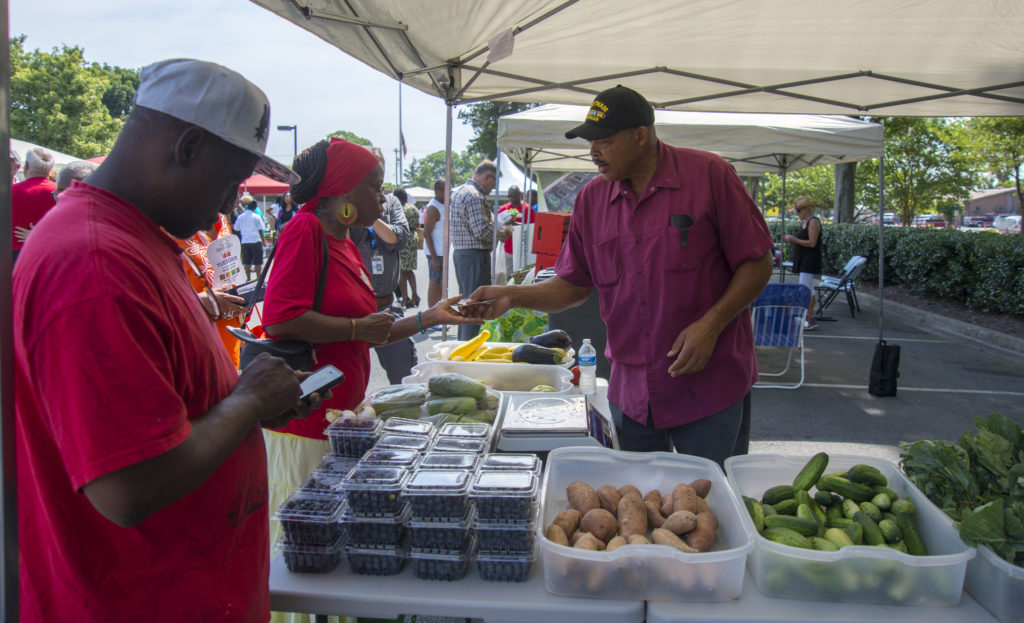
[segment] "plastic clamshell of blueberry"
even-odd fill
[[[419,518],[446,518],[457,520],[464,515],[468,499],[468,491],[473,473],[467,470],[428,470],[420,469],[409,478],[403,489],[403,494],[412,506],[413,516]]]
[[[450,437],[480,439],[486,439],[490,434],[491,426],[484,423],[449,423],[442,426],[438,434],[439,436]]]
[[[405,449],[423,452],[429,447],[431,442],[430,437],[390,434],[381,436],[377,442],[376,447],[381,448],[390,448]]]
[[[535,454],[512,454],[498,453],[496,454],[488,454],[482,460],[479,467],[481,471],[488,470],[494,470],[533,471],[539,473],[542,467],[542,462]]]
[[[422,459],[419,464],[419,469],[458,469],[475,470],[479,459],[479,455],[475,453],[437,452],[428,452]]]
[[[472,487],[470,495],[476,502],[478,514],[478,521],[493,522],[507,522],[532,521],[534,514],[538,481],[535,473],[528,471],[480,471],[477,476]]]
[[[382,429],[382,434],[392,434],[433,437],[436,431],[435,426],[430,422],[397,417],[388,419]]]
[[[486,440],[480,439],[467,439],[452,437],[444,437],[438,436],[431,447],[431,452],[436,452],[483,453],[487,444]]]
[[[386,466],[413,468],[421,456],[418,451],[406,449],[373,447],[362,458],[359,462],[361,465]]]
[[[304,573],[327,573],[333,570],[340,561],[345,544],[343,536],[339,536],[334,542],[329,545],[296,544],[289,541],[287,537],[283,536],[276,547],[281,553],[289,572]]]
[[[344,498],[337,496],[328,496],[297,491],[283,502],[275,514],[275,518],[281,521],[282,528],[290,542],[308,544],[331,544],[342,532],[342,526],[338,522],[345,505]]]

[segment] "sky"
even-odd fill
[[[25,48],[46,50],[63,45],[82,47],[86,60],[135,69],[166,58],[189,57],[219,63],[239,72],[266,92],[271,106],[271,126],[296,124],[299,151],[337,130],[348,130],[380,147],[389,159],[385,181],[394,181],[394,150],[398,147],[399,83],[356,60],[308,32],[246,0],[9,0],[9,36],[26,35]],[[402,127],[408,151],[404,164],[445,148],[446,109],[442,100],[402,85]],[[294,148],[292,131],[271,131],[266,153],[290,165]],[[474,133],[457,119],[458,107],[453,115],[453,150],[463,151]]]

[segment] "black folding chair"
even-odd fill
[[[820,283],[815,288],[817,295],[817,306],[815,312],[816,320],[836,320],[822,315],[828,309],[840,292],[845,293],[852,318],[860,309],[859,302],[856,297],[855,280],[863,269],[867,261],[863,256],[855,256],[848,261],[839,275],[835,277],[823,276]]]

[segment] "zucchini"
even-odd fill
[[[876,523],[882,520],[882,515],[881,511],[877,506],[870,502],[860,502],[859,509],[869,516]]]
[[[483,383],[464,375],[456,373],[443,373],[431,377],[428,381],[428,386],[431,393],[437,396],[450,397],[471,397],[475,399],[484,399],[487,393],[487,388]]]
[[[482,346],[490,337],[490,332],[485,329],[481,329],[477,335],[471,339],[461,344],[450,352],[449,360],[457,361],[456,357],[462,357],[468,360],[469,356]]]
[[[762,499],[762,503],[771,504],[773,506],[784,500],[789,500],[794,498],[796,490],[793,486],[787,485],[779,485],[770,488],[763,493]]]
[[[861,464],[857,464],[847,470],[847,479],[853,482],[871,486],[876,485],[883,486],[887,486],[888,482],[887,479],[878,468],[869,465]]]
[[[859,511],[854,514],[853,520],[859,524],[863,530],[863,537],[865,542],[870,545],[882,545],[886,542],[878,526],[864,511]]]
[[[766,527],[762,535],[770,541],[784,545],[806,549],[813,549],[811,542],[804,536],[788,528],[782,527]]]
[[[888,519],[884,519],[878,522],[878,527],[886,542],[892,544],[902,540],[902,535],[896,523]]]
[[[765,517],[766,532],[768,528],[786,528],[806,537],[815,536],[818,532],[818,524],[814,519],[783,515],[774,515]]]
[[[834,492],[843,497],[852,499],[857,502],[869,500],[873,497],[873,493],[870,487],[866,485],[853,482],[845,478],[834,475],[825,475],[820,478],[817,484],[818,489]]]
[[[897,519],[897,525],[902,535],[902,541],[906,545],[908,553],[919,556],[926,556],[927,552],[926,548],[914,523],[913,518],[909,513],[903,512],[896,513]]]
[[[830,541],[839,548],[841,548],[854,545],[854,542],[846,532],[839,528],[830,528],[825,531],[825,536],[824,538]]]
[[[809,459],[794,479],[792,486],[798,490],[808,491],[811,487],[815,485],[824,472],[828,464],[829,458],[827,453],[822,452],[816,454]]]
[[[758,533],[764,532],[765,524],[765,516],[764,509],[760,502],[752,498],[743,495],[743,500]]]
[[[890,511],[897,516],[901,513],[906,513],[910,515],[914,515],[915,509],[914,504],[908,499],[903,498],[894,500],[890,508]]]
[[[787,499],[770,506],[772,506],[778,515],[788,515],[790,516],[795,515],[798,505],[794,499]]]

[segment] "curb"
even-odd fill
[[[939,335],[960,339],[986,351],[998,354],[1018,362],[1024,363],[1024,339],[930,312],[885,299],[884,304],[884,314],[892,316],[903,322]],[[858,291],[857,296],[862,305],[878,309],[879,303],[877,296]]]

